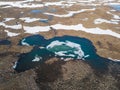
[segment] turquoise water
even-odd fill
[[[12,43],[8,40],[0,40],[0,45],[10,45]]]
[[[49,59],[49,58],[56,57],[62,59],[60,60],[65,60],[71,58],[69,59],[78,60],[84,60],[88,63],[89,63],[92,68],[99,71],[105,71],[109,68],[108,67],[109,62],[113,62],[108,59],[101,57],[100,56],[96,54],[96,50],[91,41],[85,38],[82,38],[73,36],[69,36],[55,37],[51,39],[46,40],[43,36],[37,35],[32,35],[34,36],[29,36],[25,38],[20,41],[19,45],[28,45],[36,47],[30,52],[26,54],[21,55],[18,61],[17,65],[15,69],[17,71],[24,71],[32,68]],[[44,58],[39,61],[37,61],[33,62],[33,61],[36,56],[38,56]],[[38,48],[40,47],[44,47],[44,49],[42,48]],[[25,43],[27,44],[24,44]]]

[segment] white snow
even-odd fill
[[[114,20],[108,20],[100,18],[94,20],[94,24],[98,24],[105,23],[116,24],[120,24],[118,23],[119,19],[118,21]]]
[[[112,57],[107,58],[109,59],[116,62],[120,62],[120,60],[111,58]]]
[[[12,2],[12,1],[7,1],[7,2],[6,1],[0,1],[0,6],[4,6],[3,8],[8,8],[8,6],[10,7],[18,7],[18,8],[37,8],[37,7],[51,6],[51,5],[62,6],[63,4],[62,4],[64,1],[59,1],[59,2],[44,2],[44,3],[40,3],[40,4],[34,4],[34,3],[30,3],[30,1],[14,1]],[[6,5],[8,5],[6,6]],[[32,0],[31,0],[32,1]],[[5,6],[4,5],[5,5]]]
[[[16,29],[21,29],[22,28],[21,24],[15,25],[8,25],[2,22],[0,22],[0,26],[4,26],[5,28]]]
[[[20,18],[20,19],[25,21],[25,22],[29,23],[40,20],[40,18],[36,18],[24,17],[25,18]]]
[[[74,25],[69,25],[55,24],[57,25],[52,25],[53,28],[58,29],[69,30],[73,30],[80,31],[78,30],[83,31],[88,33],[97,34],[102,34],[100,35],[104,34],[102,35],[108,35],[113,36],[119,38],[120,38],[120,34],[119,34],[108,29],[104,30],[97,27],[95,28],[85,28],[82,24]]]
[[[0,6],[4,6],[3,8],[9,8],[9,7],[19,7],[19,8],[36,8],[36,7],[52,6],[52,5],[55,5],[55,6],[64,6],[65,4],[63,4],[65,1],[58,1],[58,2],[43,2],[44,3],[34,4],[34,3],[31,3],[32,0],[31,1],[13,1],[13,2],[12,1],[7,1],[7,2],[6,1],[0,1]],[[66,4],[66,6],[68,6],[68,7],[72,6],[73,4]],[[41,1],[39,0],[39,1]],[[68,2],[69,3],[69,2]],[[5,5],[5,6],[4,5]],[[6,5],[7,5],[7,6]]]
[[[113,20],[114,19],[120,20],[120,16],[119,16],[108,11],[105,13],[112,15],[113,16]]]
[[[104,5],[110,5],[108,6],[115,5],[120,5],[120,1],[119,1],[117,2],[116,2],[104,3]]]
[[[7,30],[4,31],[8,33],[6,34],[10,37],[17,36],[21,33],[14,33]]]
[[[2,22],[6,22],[16,19],[14,18],[3,18],[6,19]]]
[[[106,5],[119,5],[120,1],[119,0],[116,4],[114,1],[116,0],[104,0],[100,1],[102,0],[97,0],[97,2],[96,4],[96,0],[65,0],[63,1],[59,0],[56,2],[49,2],[49,1],[41,3],[36,4],[31,1],[35,1],[33,0],[25,0],[23,1],[6,1],[8,2],[4,1],[0,1],[0,6],[4,6],[2,8],[19,7],[17,8],[34,8],[48,6],[58,6],[65,7],[69,7],[75,4],[79,5],[77,4],[82,5],[86,5],[95,6],[103,4]],[[35,0],[38,1],[42,1],[40,0]]]
[[[27,23],[31,23],[37,21],[43,20],[47,20],[49,19],[37,18],[25,17],[21,18],[20,19]]]
[[[14,70],[17,66],[17,63],[16,61],[13,67]]]
[[[82,9],[78,11],[68,11],[68,14],[59,14],[47,13],[43,13],[47,15],[52,15],[56,17],[61,17],[62,18],[66,17],[70,17],[74,15],[74,14],[78,14],[86,11],[94,11],[96,9],[94,8],[90,9]]]
[[[106,30],[98,28],[99,27],[91,28],[85,28],[82,24],[72,25],[65,25],[59,24],[55,24],[50,26],[54,28],[54,29],[61,30],[61,29],[64,30],[71,30],[82,31],[93,34],[95,34],[108,35],[113,36],[119,38],[120,38],[120,34],[117,33],[110,30],[111,29],[106,29]],[[26,33],[32,33],[33,34],[39,32],[45,32],[50,30],[50,27],[48,26],[34,26],[32,27],[28,26],[24,26],[24,31],[25,29]],[[6,28],[17,29],[21,29],[21,25],[20,24],[16,25],[6,25],[5,23],[1,22],[0,25],[5,27]]]
[[[4,9],[5,8],[8,8],[9,5],[9,7],[13,7],[26,8],[30,8],[43,7],[43,4],[32,4],[31,2],[31,4],[29,3],[33,0],[29,1],[28,0],[26,1],[12,1],[14,2],[10,1],[5,2],[7,1],[0,1],[0,6],[4,6],[5,5]],[[7,5],[7,6],[6,7],[6,5]]]
[[[50,27],[48,26],[36,26],[32,27],[28,26],[24,26],[24,31],[25,29],[26,33],[30,33],[33,34],[39,32],[45,32],[50,30]]]
[[[57,2],[44,2],[44,5],[47,6],[51,6],[55,5],[58,6],[62,6],[63,4],[62,3],[66,2],[64,1],[61,1]]]

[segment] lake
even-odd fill
[[[62,60],[70,60],[68,59],[77,60],[83,60],[87,62],[93,69],[98,71],[102,71],[102,72],[107,70],[109,62],[117,63],[106,58],[100,57],[100,56],[96,54],[96,50],[91,41],[85,38],[78,37],[74,36],[66,36],[56,37],[49,39],[45,39],[43,36],[39,35],[33,35],[24,38],[19,42],[19,46],[20,45],[34,46],[33,50],[31,52],[24,54],[20,55],[19,59],[16,65],[15,70],[20,72],[23,71],[30,69],[39,65],[47,60],[51,58],[56,57]],[[43,48],[40,48],[41,47]]]

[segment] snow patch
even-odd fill
[[[50,30],[50,27],[48,26],[36,26],[34,27],[24,26],[24,31],[25,29],[26,33],[31,33],[31,34],[39,32],[45,32]]]
[[[3,18],[6,19],[2,22],[6,22],[16,19],[14,18]]]
[[[16,61],[13,67],[14,70],[17,66],[17,63],[19,62]]]
[[[105,13],[112,15],[114,19],[116,19],[120,20],[120,16],[114,14],[108,11]]]
[[[98,28],[99,27],[91,28],[85,28],[82,24],[72,25],[67,25],[57,24],[53,24],[55,25],[51,25],[51,27],[57,30],[58,29],[59,30],[63,29],[64,30],[71,30],[82,31],[93,34],[95,34],[108,35],[113,36],[119,38],[120,38],[120,34],[117,33],[110,30],[111,29],[106,29],[106,30]],[[45,32],[50,30],[50,26],[36,26],[32,27],[28,26],[24,26],[24,31],[25,29],[26,33],[32,33],[33,34],[39,32]],[[6,23],[1,22],[0,25],[5,27],[6,28],[17,29],[21,29],[22,27],[20,24],[16,25],[10,25],[12,26],[8,25],[4,24]]]
[[[94,24],[98,24],[105,23],[116,24],[120,24],[114,20],[115,21],[111,20],[113,21],[104,19],[101,18],[96,19],[94,20]]]
[[[113,36],[119,38],[120,38],[120,34],[117,33],[112,31],[109,29],[104,30],[97,27],[95,28],[85,28],[82,24],[74,25],[67,25],[58,24],[51,26],[56,29],[70,30],[73,30],[80,31],[78,30],[83,31],[89,33],[95,34],[108,35]]]
[[[112,57],[107,58],[109,59],[116,62],[120,62],[120,60],[111,58]]]
[[[6,25],[5,23],[1,22],[0,21],[0,26],[4,26],[5,28],[16,29],[21,29],[22,28],[21,24],[15,25]]]
[[[40,18],[34,18],[26,17],[24,18],[20,18],[20,19],[25,21],[25,22],[29,23],[40,20]]]
[[[74,14],[78,14],[86,11],[94,11],[96,9],[94,8],[90,9],[84,9],[77,11],[68,11],[68,14],[60,14],[62,15],[58,14],[48,13],[43,13],[47,15],[52,15],[56,17],[62,17],[60,18],[66,17],[70,17],[74,15]]]
[[[6,34],[10,37],[17,36],[21,33],[14,33],[7,30],[4,31],[8,33]]]

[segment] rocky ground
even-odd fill
[[[4,40],[6,39],[11,41],[11,45],[0,45],[0,90],[120,90],[120,66],[116,64],[112,64],[108,65],[109,69],[105,73],[101,73],[97,72],[90,67],[87,63],[81,60],[79,61],[70,61],[66,62],[58,60],[59,59],[54,58],[35,68],[24,72],[18,73],[14,71],[13,66],[18,59],[18,56],[22,53],[26,53],[32,50],[33,47],[23,46],[18,45],[19,41],[24,37],[35,34],[40,34],[47,38],[51,38],[55,36],[60,36],[67,35],[77,36],[86,38],[92,41],[93,44],[96,48],[99,55],[106,58],[111,58],[114,60],[120,60],[120,48],[119,50],[120,44],[120,11],[115,11],[112,7],[108,6],[112,4],[120,3],[120,0],[103,0],[103,2],[100,0],[96,1],[92,0],[66,0],[62,1],[56,0],[26,0],[26,2],[22,2],[25,0],[0,0],[0,40]],[[31,13],[32,10],[43,10],[42,14]],[[48,23],[38,22],[42,19],[46,20],[51,19]],[[57,31],[56,35],[54,33],[53,28]],[[93,31],[97,28],[97,32]],[[8,1],[9,3],[4,4]],[[76,25],[80,24],[80,26]]]
[[[115,65],[111,64],[109,66],[109,70],[104,73],[101,73],[97,72],[90,67],[86,62],[82,61],[69,61],[67,62],[59,60],[55,58],[51,58],[53,59],[47,61],[46,63],[42,64],[34,69],[29,70],[24,72],[18,73],[17,73],[11,69],[7,70],[12,66],[7,66],[9,65],[11,61],[7,62],[5,62],[6,66],[6,69],[5,67],[0,70],[4,70],[2,71],[0,71],[0,90],[104,90],[118,90],[120,89],[119,85],[120,81],[119,71],[120,73],[120,66],[116,64]],[[8,59],[7,57],[1,58],[7,61],[12,59],[12,56],[8,55],[6,55],[10,57]]]

